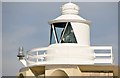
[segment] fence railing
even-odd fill
[[[95,59],[94,60],[94,64],[113,64],[113,57],[112,50],[112,46],[93,46],[91,47],[94,51]]]
[[[28,63],[33,63],[34,64],[40,62],[41,62],[41,63],[46,61],[47,53],[47,48],[40,48],[32,50],[27,53],[27,58],[26,56],[27,60]]]
[[[93,46],[90,48],[94,50],[94,57],[95,57],[93,61],[94,61],[94,64],[113,64],[113,58],[112,51],[112,47],[110,46]],[[37,48],[39,49],[35,49],[28,52],[27,55],[26,60],[27,58],[27,63],[32,64],[40,63],[41,64],[45,64],[47,60],[46,57],[47,59],[47,48]]]

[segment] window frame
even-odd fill
[[[60,42],[59,42],[60,44],[64,35],[69,22],[67,22],[64,29],[63,30],[62,37],[61,35]]]
[[[50,44],[54,44],[58,43],[56,35],[55,29],[53,24],[51,24],[50,37]],[[52,43],[52,34],[55,39],[55,43]]]
[[[51,29],[50,32],[51,30],[50,35],[50,44],[61,44],[63,42],[61,42],[65,34],[65,32],[68,26],[69,23],[71,26],[72,27],[71,23],[69,22],[64,22],[66,23],[64,28],[63,29],[62,36],[61,36],[59,41],[58,38],[58,37],[56,29],[54,23],[51,24]],[[52,34],[55,40],[55,43],[53,43],[51,42],[52,38]],[[75,32],[74,34],[76,41],[75,43],[77,43],[77,38],[76,40]],[[74,28],[72,28],[72,29],[73,29]],[[74,30],[73,31],[74,33]]]

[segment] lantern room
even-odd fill
[[[63,5],[61,9],[62,13],[62,15],[51,21],[49,21],[50,26],[51,24],[50,39],[50,44],[61,43],[75,43],[80,45],[81,46],[89,46],[90,44],[90,40],[89,42],[90,38],[89,38],[90,36],[89,21],[86,20],[78,15],[79,13],[79,8],[76,4],[70,3],[66,3],[68,4]]]

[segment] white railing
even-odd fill
[[[91,46],[91,49],[95,50],[94,51],[94,55],[95,57],[93,61],[94,61],[94,64],[113,64],[113,61],[112,48],[111,46]],[[47,62],[47,48],[37,48],[39,49],[34,49],[28,52],[27,55],[26,60],[27,58],[26,62],[27,60],[27,64],[31,65],[42,64],[46,64]]]
[[[113,64],[113,57],[112,50],[112,46],[93,46],[91,47],[94,51],[95,56],[94,63],[95,64]]]
[[[42,63],[44,63],[46,60],[47,52],[47,48],[37,48],[39,49],[34,49],[28,52],[27,55],[26,60],[27,58],[27,63],[31,64],[35,64],[39,62]]]

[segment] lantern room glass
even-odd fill
[[[53,23],[51,26],[51,33],[50,40],[50,44],[59,43],[77,43],[74,33],[73,29],[70,23],[71,22],[63,22],[59,23]]]

